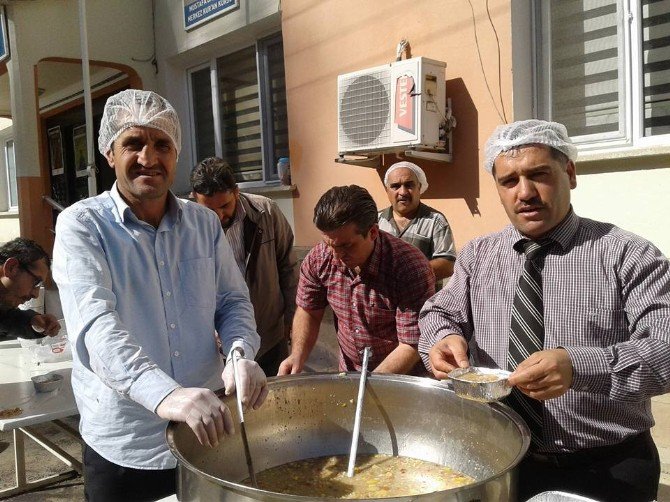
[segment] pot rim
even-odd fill
[[[175,430],[182,423],[170,421],[166,429],[166,440],[170,450],[177,460],[180,468],[185,468],[193,473],[203,477],[214,484],[222,486],[231,491],[244,496],[281,496],[283,500],[299,502],[335,502],[343,499],[337,498],[308,496],[278,493],[225,480],[204,472],[195,466],[183,456],[177,447],[174,440]],[[515,411],[505,404],[498,402],[482,402],[470,401],[473,405],[490,407],[509,418],[519,430],[522,442],[520,452],[507,468],[497,473],[496,478],[506,474],[513,470],[521,461],[525,455],[530,445],[530,432],[525,422]],[[360,378],[360,372],[316,372],[267,378],[268,385],[306,380],[335,380],[346,379],[358,382]],[[368,382],[378,380],[403,382],[416,386],[428,388],[437,388],[455,394],[453,388],[445,381],[434,380],[430,378],[395,374],[380,374],[370,373],[367,378]],[[420,500],[424,497],[455,492],[466,487],[457,487],[452,489],[411,496],[411,500]],[[384,497],[386,498],[358,499],[359,502],[369,500],[389,502],[396,500],[406,500],[406,497]],[[467,485],[467,488],[475,488],[490,482],[489,478]],[[225,389],[220,389],[214,392],[221,399],[232,397],[225,395]]]

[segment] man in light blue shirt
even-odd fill
[[[228,395],[235,389],[231,363],[224,366],[215,338],[216,329],[225,354],[238,347],[245,355],[238,366],[242,375],[240,393],[246,406],[258,408],[267,396],[266,376],[253,360],[260,342],[247,289],[216,215],[202,206],[178,199],[169,191],[175,176],[181,133],[176,111],[163,97],[149,91],[127,90],[108,98],[100,127],[99,148],[118,178],[110,191],[68,207],[58,218],[52,275],[57,282],[73,351],[72,384],[81,418],[80,428],[85,444],[83,457],[86,500],[155,500],[175,492],[175,460],[164,441],[167,420],[187,422],[202,445],[216,445],[224,433],[234,430],[230,412],[211,390],[224,386]]]

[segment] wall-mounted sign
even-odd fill
[[[0,8],[0,63],[6,61],[9,57],[9,48],[7,32],[7,26],[5,14],[5,9],[3,4]]]
[[[184,8],[184,26],[187,31],[214,18],[229,12],[239,7],[239,0],[183,0]]]

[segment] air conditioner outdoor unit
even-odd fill
[[[410,148],[444,151],[445,145],[444,131],[440,132],[440,124],[444,122],[445,112],[445,73],[446,63],[422,57],[415,57],[368,69],[338,76],[338,150],[340,155],[353,154],[395,152]]]

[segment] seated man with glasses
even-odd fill
[[[32,310],[21,310],[15,307],[38,296],[40,288],[49,273],[50,259],[46,252],[34,241],[22,238],[17,238],[0,246],[0,331],[22,338],[34,338],[42,336],[41,332],[51,337],[59,333],[60,325],[54,316],[50,314],[40,314]]]

